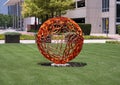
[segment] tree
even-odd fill
[[[42,23],[43,22],[49,18],[58,16],[62,16],[61,15],[66,13],[66,10],[74,8],[72,6],[72,4],[75,2],[72,0],[25,0],[23,4],[22,5],[22,13],[23,17],[35,16],[41,19]]]
[[[22,5],[22,13],[23,17],[28,17],[35,16],[39,17],[39,13],[42,13],[44,11],[34,3],[33,2],[32,0],[25,0],[23,4]]]
[[[12,27],[12,16],[0,14],[0,27],[5,27],[3,28],[8,27]]]

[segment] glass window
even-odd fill
[[[85,23],[85,18],[73,18],[73,20],[77,23]]]
[[[103,33],[109,33],[109,18],[102,18],[102,27]]]
[[[102,0],[102,12],[108,12],[109,10],[109,0]]]
[[[84,7],[85,7],[85,0],[80,0],[82,1],[77,1],[77,8]]]
[[[115,21],[120,22],[120,4],[117,4],[116,8],[117,6],[116,10],[117,14],[116,12],[117,20]]]

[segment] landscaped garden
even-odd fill
[[[33,35],[29,35],[21,34],[20,39],[23,40],[35,40],[35,36]],[[101,36],[93,36],[85,35],[84,38],[87,39],[111,39],[109,37]],[[4,34],[0,34],[0,40],[4,40],[5,38]]]
[[[37,47],[36,44],[0,44],[0,85],[120,85],[120,44],[112,44],[106,43],[108,44],[85,44],[83,45],[83,49],[78,57],[77,57],[73,60],[71,62],[81,63],[85,63],[87,64],[81,67],[55,67],[40,65],[43,63],[49,63],[49,61],[44,58],[39,52]]]

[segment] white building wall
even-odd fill
[[[109,33],[111,34],[115,34],[116,32],[116,0],[110,0],[110,4],[109,17]]]
[[[86,7],[81,7],[83,8],[76,8],[73,10],[68,10],[66,14],[65,13],[64,17],[75,18],[79,18],[86,17]]]
[[[90,24],[91,24],[92,28],[91,29],[91,33],[102,33],[102,22],[101,17],[102,11],[101,7],[102,9],[102,0],[85,0],[85,7],[76,8],[73,10],[69,10],[68,9],[67,14],[63,15],[66,17],[73,18],[81,18],[85,17],[85,23]]]
[[[35,17],[27,17],[29,18],[24,18],[24,22],[23,27],[24,25],[24,30],[27,31],[28,27],[28,25],[34,25],[35,23]]]
[[[87,11],[86,15],[87,13],[86,18],[86,23],[90,23],[92,27],[91,32],[92,33],[102,33],[102,29],[101,26],[102,28],[101,16],[102,8],[101,10],[102,6],[102,0],[86,0],[86,6],[87,8],[86,13]]]
[[[101,17],[104,18],[109,18],[109,34],[115,34],[116,32],[116,0],[110,0],[109,5],[109,11],[107,12],[102,12],[102,13]]]
[[[85,0],[85,7],[77,8],[76,8],[73,10],[68,10],[66,15],[65,16],[65,17],[74,18],[81,18],[85,17],[85,23],[91,24],[92,26],[91,33],[102,33],[103,28],[102,27],[102,18],[109,18],[109,33],[111,34],[115,34],[116,32],[116,0],[110,0],[109,5],[109,11],[107,12],[102,12],[102,0]],[[75,0],[77,1],[79,0]]]

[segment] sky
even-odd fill
[[[8,14],[8,7],[3,4],[8,0],[0,0],[0,14]]]

